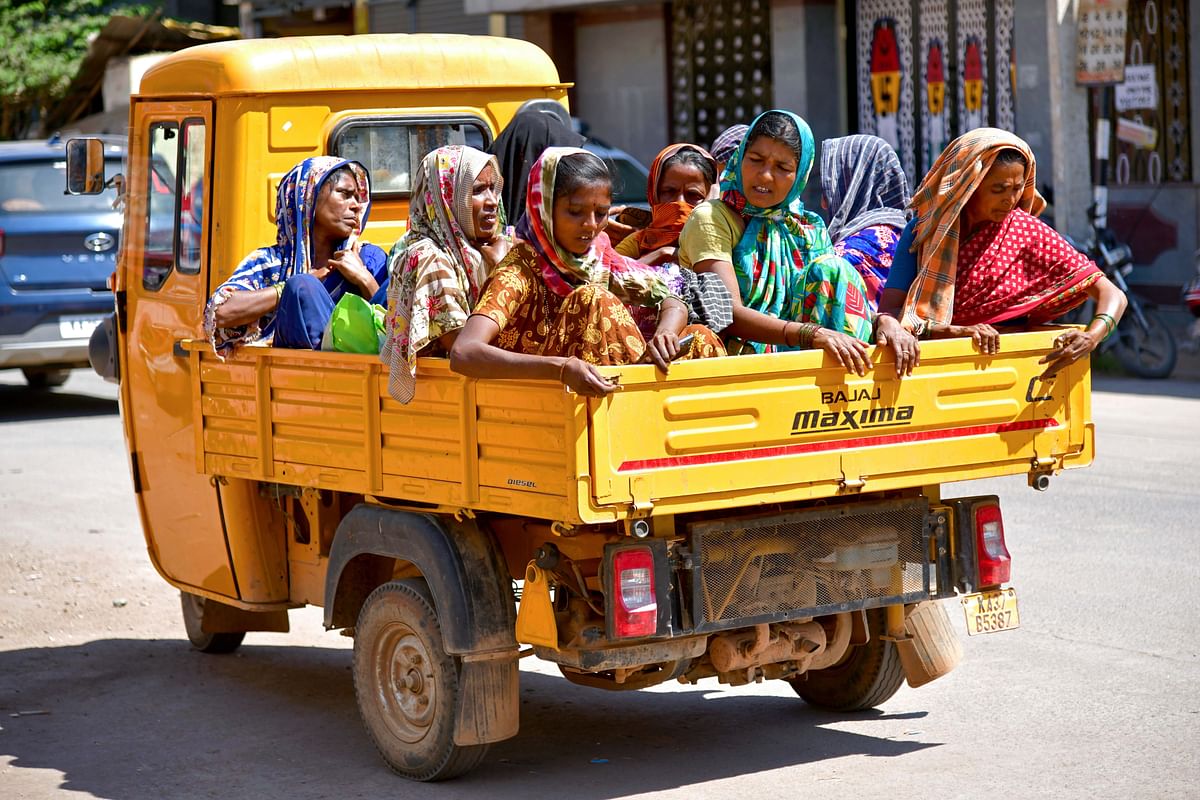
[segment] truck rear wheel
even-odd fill
[[[202,623],[205,604],[210,601],[201,596],[181,591],[181,606],[184,623],[188,638],[194,648],[203,652],[213,654],[225,654],[233,652],[243,643],[245,632],[230,632],[210,633],[202,631]]]
[[[905,678],[896,644],[881,638],[886,629],[886,609],[873,609],[866,612],[870,639],[864,644],[852,647],[841,662],[829,668],[810,672],[788,681],[799,696],[810,705],[834,711],[858,711],[879,706],[892,697],[904,682]]]
[[[445,652],[439,622],[424,580],[395,580],[377,587],[367,598],[359,614],[355,635],[353,674],[357,701],[364,726],[383,758],[394,771],[407,778],[422,781],[444,780],[466,773],[483,761],[488,745],[457,746],[453,741],[458,692],[458,661]]]

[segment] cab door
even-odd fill
[[[197,471],[195,409],[188,360],[178,345],[181,340],[202,337],[209,241],[212,158],[212,102],[198,102],[138,103],[131,135],[126,238],[122,273],[126,304],[123,326],[122,398],[130,444],[134,484],[150,555],[158,570],[172,582],[190,590],[232,598],[240,597],[231,563],[218,491],[207,475]]]

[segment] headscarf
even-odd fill
[[[714,174],[716,170],[716,161],[705,149],[697,145],[686,143],[677,143],[669,146],[661,151],[651,165],[647,185],[647,199],[654,215],[648,227],[634,234],[639,247],[639,257],[659,248],[676,244],[683,227],[695,207],[683,200],[666,203],[659,203],[657,198],[659,185],[666,162],[682,150],[692,149],[713,164]]]
[[[577,256],[563,249],[555,239],[553,229],[553,211],[555,179],[560,161],[566,157],[577,154],[591,155],[584,149],[568,147],[552,147],[546,149],[533,165],[528,178],[526,204],[528,211],[516,225],[516,235],[528,243],[536,251],[541,275],[547,287],[562,298],[581,285],[596,284],[610,290],[626,305],[658,306],[672,293],[660,274],[652,267],[620,255],[613,249],[606,234],[602,232],[595,237],[586,253]]]
[[[727,163],[731,157],[740,147],[751,126],[743,124],[735,124],[722,131],[713,141],[709,152],[718,163]]]
[[[831,329],[850,332],[865,340],[863,326],[869,315],[866,310],[865,289],[858,274],[835,254],[823,221],[819,216],[805,209],[800,199],[814,158],[814,142],[810,128],[802,118],[788,111],[767,111],[785,115],[796,125],[801,143],[796,179],[783,201],[767,209],[749,204],[744,193],[741,164],[752,137],[747,136],[727,164],[721,179],[722,201],[742,216],[746,229],[732,252],[732,261],[744,306],[781,319],[803,321],[811,319]],[[814,294],[808,290],[808,275],[826,270],[837,280]],[[771,346],[748,342],[757,352],[790,349],[782,345]],[[750,127],[751,132],[761,119],[761,114]],[[819,308],[809,307],[815,301],[821,304]],[[848,305],[852,313],[850,320],[846,312]]]
[[[498,177],[498,188],[504,187],[496,158],[471,147],[452,145],[439,148],[424,156],[412,188],[407,231],[389,254],[390,282],[388,292],[387,337],[379,357],[389,368],[389,392],[400,403],[410,403],[415,390],[416,357],[421,350],[444,334],[463,327],[487,277],[487,269],[482,255],[470,242],[475,236],[471,206],[472,188],[479,175],[491,164]],[[503,226],[503,207],[498,215]]]
[[[546,148],[553,146],[581,147],[585,138],[569,128],[556,116],[539,110],[529,109],[516,115],[504,129],[493,143],[488,152],[496,156],[505,185],[502,198],[510,220],[517,222],[526,210],[527,181],[530,169]]]
[[[342,167],[348,167],[353,175],[361,208],[360,218],[354,233],[334,249],[347,249],[366,226],[370,208],[370,188],[368,172],[359,162],[329,156],[318,156],[305,159],[291,169],[280,182],[277,192],[275,213],[277,236],[276,245],[255,250],[241,262],[229,279],[215,291],[205,310],[205,331],[218,356],[227,357],[236,346],[260,341],[269,342],[273,336],[276,314],[274,310],[252,323],[231,328],[216,328],[215,311],[236,290],[257,290],[285,282],[292,276],[309,272],[313,264],[312,231],[317,199],[328,177]],[[335,299],[350,287],[341,274],[335,270],[321,282]]]
[[[825,140],[822,145],[821,174],[822,191],[828,202],[831,217],[828,226],[829,235],[835,243],[866,228],[885,224],[903,228],[908,221],[905,212],[909,199],[907,176],[894,149],[881,137],[861,134]]]
[[[1027,164],[1024,187],[1017,206],[1035,217],[1046,205],[1036,190],[1036,168],[1034,155],[1026,142],[1014,134],[1000,129],[984,127],[971,130],[952,141],[940,155],[914,194],[911,205],[916,214],[915,235],[912,251],[917,254],[917,275],[909,291],[902,318],[905,328],[921,333],[928,323],[949,324],[953,315],[954,285],[959,243],[962,237],[960,216],[969,199],[981,184],[1001,150],[1014,149],[1023,154]]]

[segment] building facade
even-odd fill
[[[975,126],[991,125],[1012,130],[1029,142],[1038,160],[1038,184],[1053,191],[1056,225],[1073,236],[1086,238],[1094,178],[1094,123],[1106,93],[1075,84],[1079,0],[676,0],[669,2],[550,0],[244,0],[264,36],[298,32],[458,32],[516,36],[536,43],[551,55],[563,80],[576,83],[570,95],[572,109],[593,135],[648,161],[668,142],[686,140],[706,144],[729,123],[750,121],[760,110],[783,106],[807,119],[817,140],[853,132],[871,132],[891,141],[915,184],[947,141]],[[1179,288],[1192,277],[1200,223],[1200,97],[1192,43],[1200,38],[1200,10],[1187,0],[1127,0],[1129,24],[1126,59],[1155,91],[1112,111],[1128,122],[1110,126],[1109,224],[1133,245],[1138,265],[1129,279],[1162,304],[1179,306]],[[804,195],[812,208],[820,202],[815,180]]]

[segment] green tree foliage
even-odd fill
[[[117,0],[0,0],[0,68],[0,139],[16,138],[37,132],[37,122],[50,104],[64,96],[87,51],[89,37],[98,32],[114,14],[143,15],[162,3],[141,3]]]

